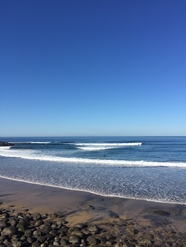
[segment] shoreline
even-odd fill
[[[184,205],[186,206],[186,201],[185,203],[177,202],[158,201],[156,201],[148,199],[142,198],[144,199],[138,198],[125,197],[114,195],[106,195],[100,194],[90,191],[83,190],[71,188],[67,188],[54,185],[47,184],[43,184],[39,183],[26,181],[22,180],[19,180],[7,177],[1,176],[0,175],[0,179],[2,179],[9,180],[13,182],[24,183],[32,185],[41,186],[57,189],[68,191],[75,191],[81,193],[86,193],[105,198],[117,198],[125,200],[129,200],[142,201],[156,203],[161,204]]]
[[[65,215],[65,219],[68,223],[68,227],[73,227],[78,224],[94,224],[105,227],[107,225],[108,231],[115,229],[116,233],[123,229],[123,224],[127,222],[127,228],[137,229],[137,231],[151,233],[154,237],[158,237],[159,232],[168,238],[168,231],[170,239],[172,239],[171,231],[175,232],[174,237],[180,239],[182,235],[186,237],[186,205],[154,202],[142,200],[118,198],[119,197],[108,197],[80,191],[64,189],[40,185],[0,178],[0,208],[7,210],[13,214],[23,212],[28,212],[32,214],[40,213],[45,214],[63,213]],[[164,246],[162,243],[160,246]]]

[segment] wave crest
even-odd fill
[[[126,147],[131,146],[139,146],[143,144],[141,143],[75,143],[74,145],[79,149],[86,151],[95,151],[111,149],[118,148]]]
[[[31,160],[36,160],[53,162],[70,163],[75,164],[75,163],[83,165],[90,165],[88,164],[95,165],[113,166],[130,167],[177,167],[186,168],[186,162],[163,162],[157,161],[157,162],[141,160],[133,160],[135,161],[129,160],[120,160],[104,159],[106,158],[100,159],[81,158],[73,157],[67,157],[53,156],[40,153],[42,152],[37,152],[37,153],[32,150],[17,151],[17,150],[10,149],[6,149],[2,148],[4,149],[0,149],[0,155],[6,157],[13,157],[26,159]]]

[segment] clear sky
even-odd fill
[[[0,136],[48,136],[99,135],[186,135],[186,0],[180,0],[69,0],[0,0]]]

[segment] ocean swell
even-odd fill
[[[186,162],[162,162],[158,161],[154,162],[152,161],[138,160],[125,160],[107,159],[104,157],[101,159],[97,159],[73,157],[62,157],[53,155],[48,155],[44,154],[40,151],[30,150],[19,150],[8,148],[1,148],[0,151],[0,155],[6,157],[13,157],[25,159],[30,160],[36,160],[53,162],[70,163],[75,163],[85,165],[91,164],[98,165],[110,166],[137,167],[175,167],[186,168]]]

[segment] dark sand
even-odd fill
[[[32,213],[40,212],[43,213],[66,212],[69,221],[72,225],[77,223],[93,221],[98,222],[109,221],[109,222],[132,219],[136,223],[144,225],[153,224],[159,224],[160,220],[162,219],[170,221],[173,226],[178,230],[182,232],[186,232],[186,205],[181,205],[165,203],[159,203],[140,200],[124,199],[121,198],[105,197],[89,193],[72,190],[61,189],[52,187],[37,185],[0,178],[0,200],[5,208],[14,208],[14,210],[19,211],[27,209]],[[167,216],[161,215],[154,213],[159,210],[165,211],[171,214]]]
[[[143,230],[145,234],[147,230],[155,236],[160,234],[164,230],[164,235],[169,236],[173,231],[177,235],[186,238],[186,205],[180,205],[164,203],[158,203],[139,200],[126,199],[100,196],[89,193],[63,189],[20,182],[0,178],[0,207],[13,212],[23,212],[27,210],[31,213],[46,213],[50,214],[60,212],[65,213],[67,222],[70,227],[72,227],[79,223],[84,223],[100,225],[112,225],[113,229],[115,233],[119,232],[122,225],[127,221],[128,226],[132,225],[133,229],[135,228]]]

